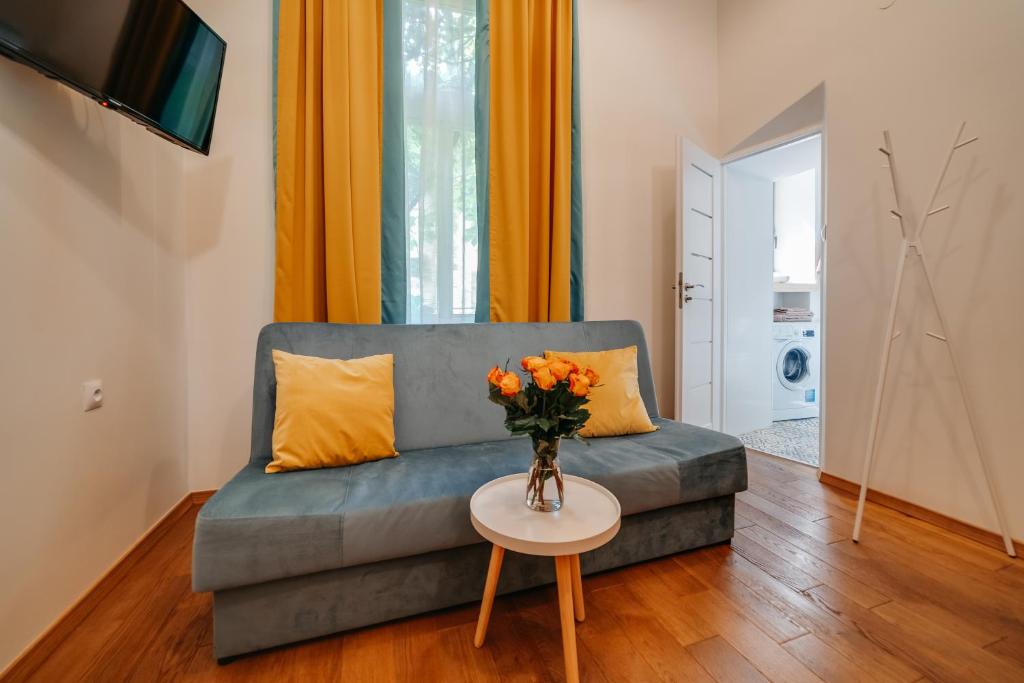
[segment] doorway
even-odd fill
[[[821,133],[814,133],[722,164],[723,188],[722,331],[723,411],[722,430],[740,438],[748,448],[819,467],[822,459],[821,416],[823,400],[824,303],[823,174]]]

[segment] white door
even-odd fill
[[[716,339],[717,320],[715,283],[718,271],[715,260],[720,251],[717,208],[720,204],[720,162],[687,140],[680,140],[677,170],[677,271],[674,285],[676,312],[676,420],[700,426],[717,429],[721,421],[715,406],[719,396]]]

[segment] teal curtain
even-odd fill
[[[475,124],[478,256],[478,261],[475,322],[488,322],[490,314],[489,223],[489,124],[490,100],[489,1],[485,0],[476,0],[477,31],[475,45]]]
[[[581,156],[580,78],[579,63],[579,39],[577,5],[577,0],[573,0],[572,16],[573,28],[572,61],[572,103],[571,184],[570,189],[571,197],[570,288],[570,319],[575,322],[584,320],[583,246],[583,220]]]
[[[383,85],[382,158],[381,163],[382,181],[381,212],[381,276],[382,322],[386,324],[406,323],[407,285],[405,204],[405,182],[402,37],[402,0],[385,0],[383,8]]]

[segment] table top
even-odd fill
[[[547,556],[575,555],[601,546],[615,536],[620,527],[621,509],[616,497],[605,488],[589,480],[570,475],[563,475],[564,497],[562,508],[554,512],[540,512],[530,509],[525,502],[527,474],[523,473],[498,478],[480,487],[471,498],[470,506],[472,525],[487,540],[508,550],[527,554]]]

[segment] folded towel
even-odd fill
[[[809,322],[813,320],[814,313],[808,309],[799,307],[789,308],[775,308],[773,312],[773,320],[776,322]]]

